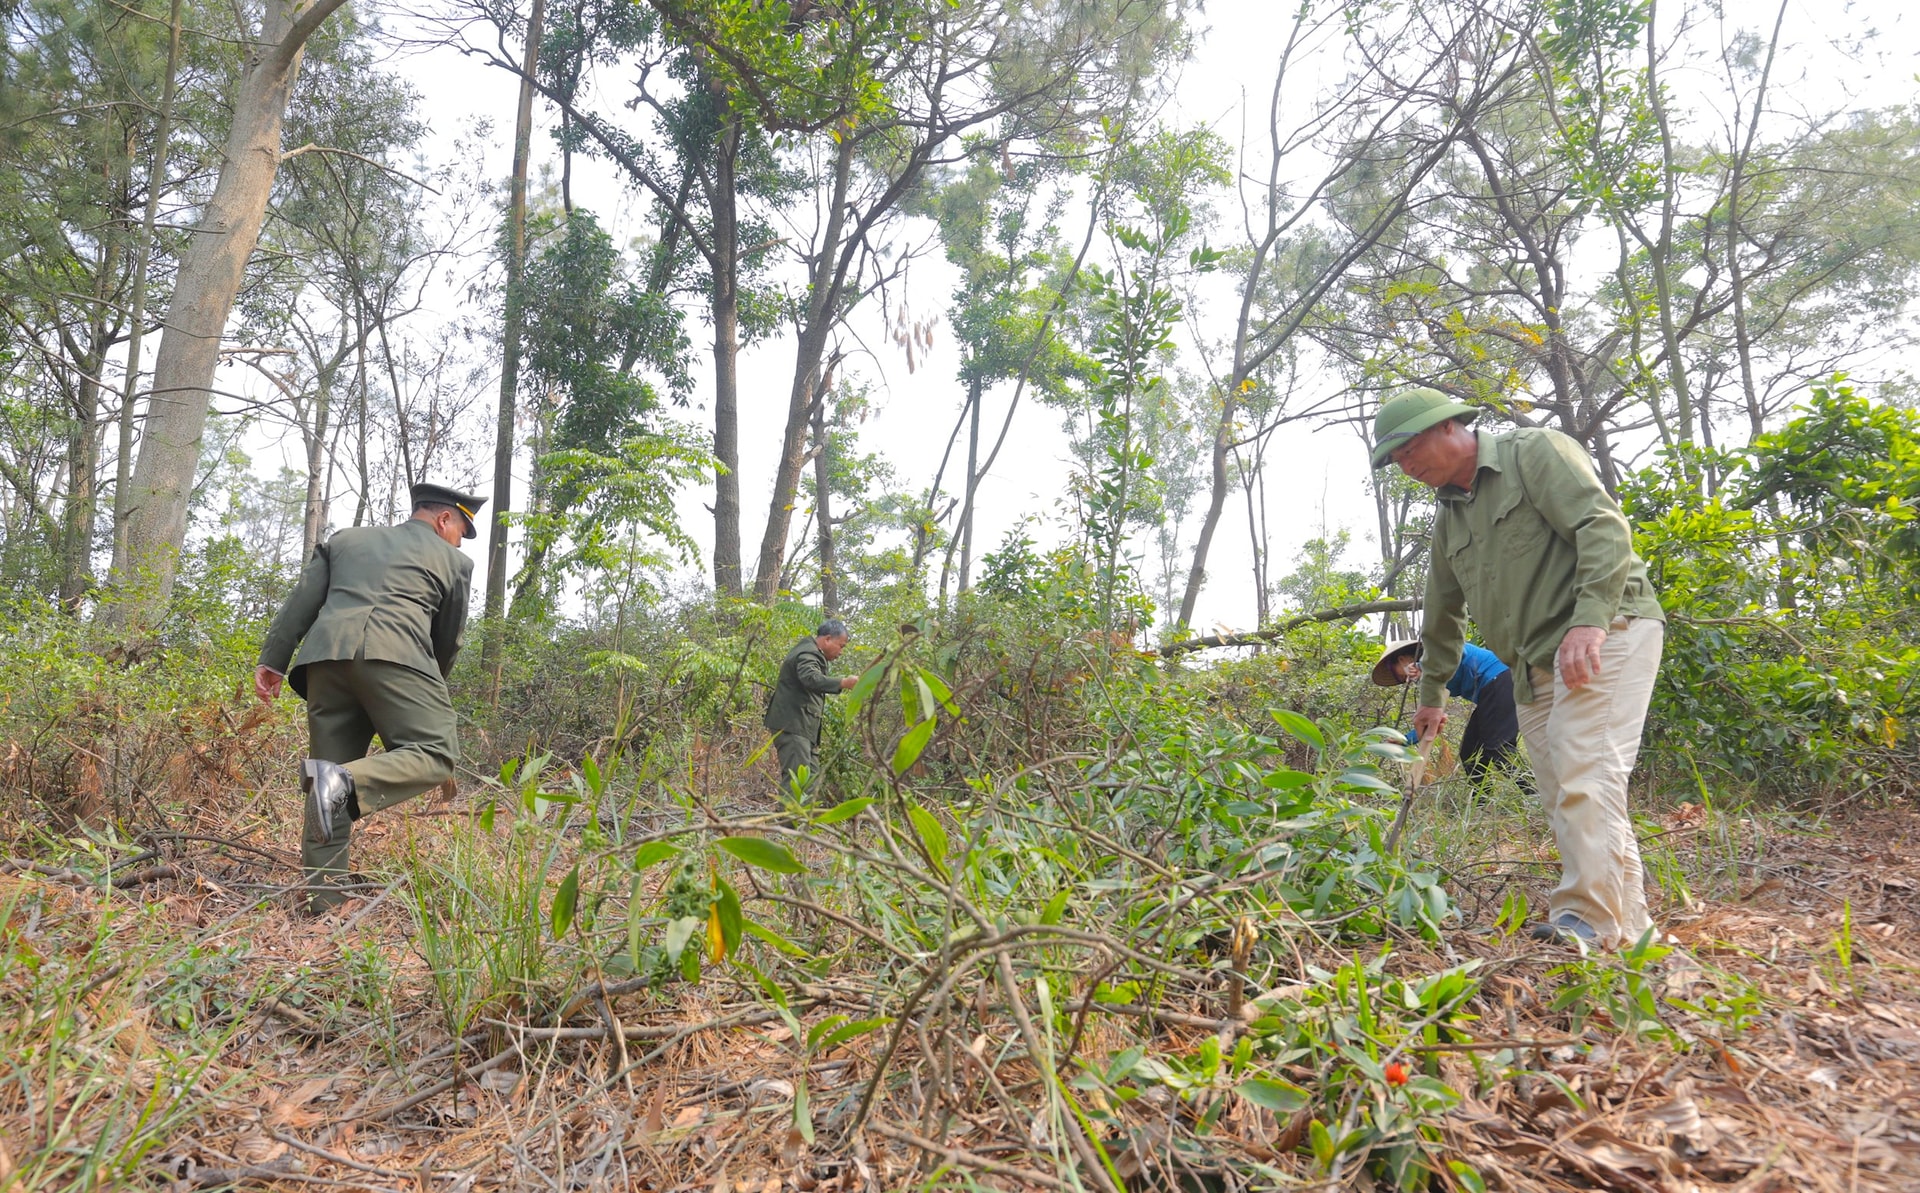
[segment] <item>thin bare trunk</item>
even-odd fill
[[[837,568],[830,496],[831,471],[830,440],[826,421],[825,400],[815,403],[813,418],[815,484],[819,550],[822,585],[823,613],[828,617],[837,616],[840,610]]]
[[[93,291],[86,329],[87,340],[74,365],[78,374],[68,453],[69,478],[62,539],[62,574],[58,597],[64,608],[76,615],[92,584],[92,549],[97,510],[99,460],[101,446],[100,377],[116,327],[110,327],[109,297],[120,265],[121,239],[118,230],[109,228],[96,255]],[[122,161],[118,192],[125,195],[129,163]]]
[[[738,405],[739,301],[738,284],[738,216],[735,174],[742,133],[738,119],[730,119],[719,141],[712,189],[706,197],[713,224],[711,257],[714,382],[714,455],[720,466],[716,476],[714,566],[715,591],[722,597],[739,597],[743,591]]]
[[[527,185],[531,147],[533,101],[545,12],[544,0],[533,0],[527,27],[516,120],[515,144],[508,216],[508,247],[503,322],[503,359],[498,403],[488,553],[488,573],[483,615],[486,623],[481,666],[493,679],[493,690],[497,700],[506,604],[508,542],[518,383],[524,320],[522,285],[526,253]]]
[[[983,385],[978,377],[970,378],[969,401],[969,429],[965,501],[961,517],[962,540],[957,592],[967,592],[971,586],[970,566],[973,554],[976,495],[979,480],[978,461]]]

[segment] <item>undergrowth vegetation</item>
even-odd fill
[[[1405,1189],[1517,1188],[1513,1157],[1464,1139],[1475,1108],[1546,1087],[1601,1113],[1546,1057],[1613,1050],[1713,1059],[1778,1017],[1779,1003],[1737,967],[1720,970],[1653,940],[1613,957],[1531,951],[1520,935],[1553,867],[1519,789],[1444,780],[1403,804],[1404,748],[1389,695],[1366,686],[1371,640],[1337,628],[1219,667],[1181,669],[1018,603],[977,598],[947,631],[902,615],[847,655],[861,684],[838,701],[807,802],[777,802],[757,710],[780,654],[810,621],[799,607],[667,611],[517,651],[491,713],[474,670],[458,673],[473,756],[459,799],[388,820],[361,848],[363,901],[317,930],[286,918],[297,807],[286,793],[301,741],[289,707],[254,711],[236,688],[247,658],[202,646],[194,669],[169,645],[144,658],[97,656],[61,617],[25,618],[4,649],[48,678],[6,698],[12,806],[60,810],[17,837],[1,895],[7,1172],[26,1189],[267,1180],[301,1156],[291,1129],[313,1121],[460,1131],[489,1097],[572,1073],[510,1117],[520,1150],[474,1170],[505,1186],[592,1170],[658,1189],[712,1166],[662,1119],[673,1079],[658,1068],[705,1034],[765,1028],[735,1087],[760,1090],[739,1113],[774,1169],[834,1179],[976,1187],[996,1162],[1027,1183],[1118,1189],[1282,1188],[1311,1179]],[[1762,811],[1698,761],[1712,741],[1695,735],[1656,770],[1675,791],[1644,806],[1647,868],[1669,917],[1739,894],[1767,871],[1779,837],[1818,828],[1808,811]],[[1845,920],[1813,965],[1836,998],[1888,982]],[[278,1044],[327,1074],[269,1099],[257,1058]],[[948,1141],[987,1123],[1021,1140],[997,1160]],[[555,1150],[531,1143],[588,1121],[606,1128]],[[108,760],[77,788],[75,756]]]
[[[804,802],[776,795],[760,711],[782,655],[816,617],[797,603],[632,602],[510,643],[498,677],[465,655],[453,679],[467,757],[460,788],[370,819],[357,841],[360,901],[319,924],[291,919],[297,705],[258,706],[243,686],[276,581],[213,549],[185,572],[174,615],[151,641],[110,646],[61,612],[15,609],[0,640],[0,708],[0,778],[12,833],[0,894],[0,1188],[218,1187],[326,1172],[384,1189],[417,1176],[416,1153],[471,1186],[714,1187],[731,1169],[799,1188],[1281,1189],[1306,1183],[1415,1190],[1551,1187],[1549,1172],[1635,1188],[1652,1135],[1590,1146],[1577,1140],[1701,1103],[1710,1082],[1758,1065],[1851,1008],[1884,1025],[1913,992],[1897,941],[1899,872],[1814,871],[1805,858],[1842,823],[1910,790],[1915,654],[1902,625],[1912,599],[1913,420],[1835,388],[1742,454],[1666,459],[1627,494],[1673,620],[1635,811],[1658,919],[1678,932],[1606,957],[1526,942],[1556,865],[1536,809],[1515,784],[1444,777],[1410,798],[1397,697],[1366,682],[1376,640],[1343,624],[1313,624],[1238,659],[1197,665],[1105,630],[1102,571],[1014,539],[982,563],[989,581],[941,619],[907,603],[864,609],[841,667],[861,680],[836,701]],[[1896,1188],[1910,1157],[1855,1134],[1857,1188]],[[1706,1135],[1683,1123],[1658,1138],[1699,1173]],[[1797,1162],[1743,1153],[1720,1169],[1732,1179]],[[1713,501],[1678,501],[1703,468],[1715,474]],[[1838,1026],[1854,1061],[1873,1027]]]

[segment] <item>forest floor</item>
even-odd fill
[[[837,1047],[805,1048],[757,986],[716,971],[699,984],[579,998],[544,1031],[515,1025],[503,1009],[455,1049],[400,881],[316,921],[296,916],[281,888],[296,876],[288,815],[208,806],[108,884],[79,861],[12,858],[0,879],[0,918],[9,957],[0,987],[8,1076],[0,1074],[0,1188],[108,1187],[419,1190],[632,1189],[760,1193],[937,1187],[1015,1190],[1072,1188],[1077,1166],[1044,1112],[1033,1067],[1019,1055],[977,1076],[997,1089],[970,1118],[927,1122],[919,1067],[904,1066],[854,1138],[840,1130],[888,1034],[877,1031]],[[1413,823],[1409,844],[1441,854],[1462,915],[1437,943],[1398,938],[1388,964],[1413,973],[1480,959],[1482,1044],[1407,1053],[1462,1097],[1423,1129],[1472,1172],[1440,1171],[1430,1187],[1502,1189],[1852,1193],[1920,1189],[1920,813],[1882,808],[1818,817],[1677,807],[1648,817],[1647,853],[1671,954],[1594,962],[1494,925],[1517,888],[1540,908],[1553,867],[1537,814],[1438,803]],[[1310,1123],[1237,1100],[1196,1127],[1193,1107],[1143,1097],[1126,1109],[1136,1130],[1104,1139],[1129,1189],[1234,1190],[1253,1169],[1277,1175],[1268,1187],[1330,1187],[1303,1145]],[[407,851],[432,852],[474,812],[462,799],[418,802],[363,823],[356,848],[368,873],[394,874]],[[1148,1034],[1173,1048],[1237,1032],[1198,996],[1143,1023],[1096,1015],[1084,1056]],[[876,1013],[861,974],[834,974],[805,990],[792,1012],[801,1024]],[[1191,1142],[1173,1175],[1154,1118]],[[820,1127],[811,1142],[793,1128],[795,1098],[809,1098]],[[1291,940],[1303,974],[1344,960]],[[1342,1188],[1389,1187],[1361,1169],[1334,1169]]]

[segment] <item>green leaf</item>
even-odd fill
[[[1470,1193],[1486,1193],[1487,1185],[1476,1169],[1461,1160],[1448,1160],[1448,1167],[1463,1189]]]
[[[1288,769],[1272,772],[1261,779],[1262,786],[1276,790],[1292,790],[1312,783],[1315,777],[1311,773]]]
[[[950,841],[945,829],[935,817],[917,804],[910,801],[907,809],[909,818],[923,847],[937,871],[943,876],[948,873],[946,859]]]
[[[690,983],[698,983],[701,967],[701,950],[697,947],[687,947],[680,953],[680,972],[683,979]]]
[[[1336,1154],[1335,1144],[1326,1126],[1319,1119],[1314,1119],[1309,1125],[1308,1133],[1311,1149],[1320,1168],[1324,1171],[1330,1169]]]
[[[827,1051],[839,1045],[869,1033],[892,1022],[891,1017],[882,1016],[843,1023],[810,1045],[810,1051]]]
[[[738,948],[743,934],[744,918],[741,902],[737,893],[725,880],[716,878],[719,898],[715,905],[722,935],[724,955],[732,955]]]
[[[680,854],[680,849],[665,841],[653,841],[641,846],[636,852],[633,865],[636,874]]]
[[[806,871],[803,865],[786,847],[759,837],[726,837],[716,842],[719,848],[751,866],[779,873],[796,874]]]
[[[811,959],[814,954],[759,923],[752,921],[744,921],[744,929],[747,934],[756,937],[782,953],[794,957]]]
[[[876,689],[887,671],[884,657],[868,667],[861,675],[855,686],[844,698],[844,704],[848,711],[848,716],[857,716],[860,710]]]
[[[795,1097],[793,1117],[794,1127],[810,1146],[814,1141],[814,1126],[811,1118],[809,1090],[804,1074],[795,1080]]]
[[[815,819],[815,824],[822,827],[839,823],[852,818],[857,815],[875,802],[872,797],[858,797],[842,803],[823,813]]]
[[[937,723],[929,718],[916,725],[905,734],[895,749],[890,765],[895,776],[903,775],[918,759],[934,732]]]
[[[494,800],[489,799],[482,811],[479,818],[479,825],[482,832],[490,835],[494,830],[496,806]]]
[[[934,719],[938,706],[933,692],[927,681],[927,673],[917,669],[914,676],[914,687],[918,698],[919,720]]]
[[[1253,1103],[1277,1114],[1293,1114],[1310,1104],[1311,1096],[1307,1090],[1292,1083],[1270,1078],[1252,1077],[1241,1083],[1237,1091]]]
[[[1289,710],[1273,709],[1269,713],[1286,732],[1311,746],[1317,751],[1324,751],[1326,746],[1325,738],[1318,726],[1306,717]]]
[[[920,680],[938,702],[951,716],[958,717],[962,715],[961,710],[954,698],[950,688],[937,674],[929,670],[923,669],[918,672]]]
[[[1354,770],[1342,773],[1336,781],[1337,786],[1344,790],[1353,791],[1367,791],[1390,794],[1398,794],[1398,789],[1376,774],[1366,771]]]
[[[1061,922],[1070,897],[1070,890],[1062,889],[1053,896],[1043,910],[1040,920],[1041,925],[1056,925]]]
[[[583,755],[582,770],[588,791],[597,798],[604,790],[606,781],[597,763],[591,754]]]
[[[562,881],[552,904],[550,920],[553,936],[557,939],[564,935],[573,922],[578,897],[579,881],[579,872],[577,864]]]
[[[674,919],[667,926],[663,946],[670,964],[680,961],[689,943],[704,925],[702,917],[689,917]]]

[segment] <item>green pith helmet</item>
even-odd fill
[[[1453,400],[1438,390],[1421,387],[1400,391],[1382,403],[1374,421],[1371,460],[1374,469],[1384,468],[1389,462],[1391,454],[1408,439],[1444,421],[1457,418],[1469,423],[1478,417],[1478,409]]]

